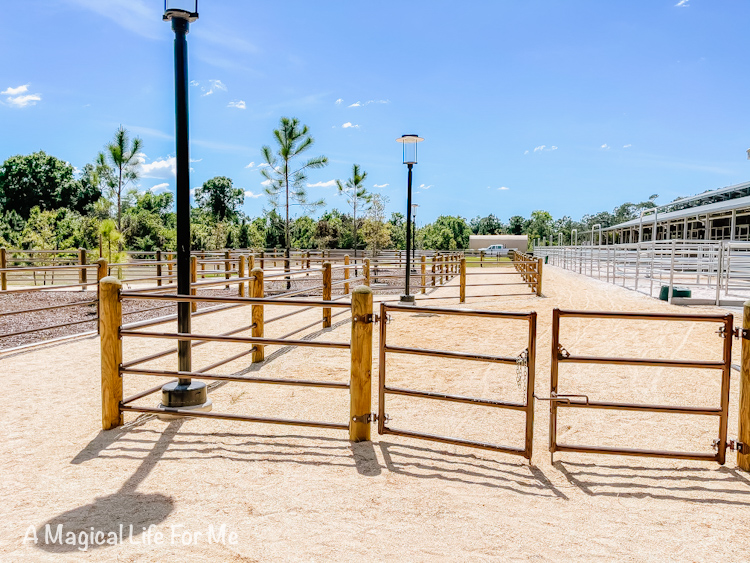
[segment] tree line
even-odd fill
[[[138,192],[143,141],[137,137],[132,139],[122,126],[92,161],[77,172],[70,164],[42,151],[31,154],[11,156],[0,165],[0,245],[11,248],[42,249],[97,248],[101,243],[110,260],[120,260],[122,250],[145,251],[176,248],[176,222],[173,193]],[[212,177],[195,190],[191,218],[192,247],[204,250],[238,248],[405,249],[406,217],[397,211],[386,216],[387,197],[365,188],[366,171],[358,164],[353,164],[351,178],[337,182],[337,191],[348,210],[334,208],[324,211],[318,220],[309,215],[325,205],[323,200],[309,201],[305,187],[309,170],[324,168],[329,160],[324,156],[306,157],[305,153],[315,145],[308,127],[293,118],[284,118],[273,132],[274,146],[261,147],[264,166],[260,168],[269,205],[258,218],[243,213],[244,190],[234,187],[232,179],[225,176]],[[612,211],[583,216],[578,222],[566,216],[555,220],[549,212],[537,209],[527,218],[515,214],[505,223],[494,214],[470,219],[446,214],[421,227],[414,226],[415,247],[442,250],[468,249],[470,235],[527,234],[531,243],[537,238],[556,239],[561,232],[568,243],[572,229],[584,232],[598,222],[603,228],[637,217],[641,210],[655,205],[656,194],[646,202],[622,204]]]

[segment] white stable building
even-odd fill
[[[727,240],[750,241],[750,181],[685,198],[655,208],[644,210],[640,217],[611,227],[601,229],[601,244],[614,244],[677,239],[681,240],[712,241]],[[599,243],[599,233],[592,233],[595,245]]]

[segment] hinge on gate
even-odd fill
[[[558,357],[568,358],[571,355],[562,345],[558,344]]]
[[[739,453],[750,453],[750,447],[742,442],[737,440],[729,439],[726,443],[725,447],[732,451],[735,451]],[[720,441],[719,439],[714,439],[712,443],[712,448],[718,451],[719,447]]]
[[[377,414],[373,413],[365,413],[367,414],[355,416],[351,418],[352,422],[359,423],[364,423],[377,422],[378,418]]]
[[[354,322],[377,323],[380,319],[379,315],[375,314],[369,314],[362,316],[354,316],[353,319]]]
[[[737,339],[750,340],[750,330],[738,327],[733,329],[732,334],[736,340]],[[718,332],[721,337],[725,337],[725,331],[724,327],[720,327]]]

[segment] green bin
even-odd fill
[[[688,288],[673,286],[673,297],[691,297],[691,290]],[[662,285],[660,290],[659,299],[664,301],[668,301],[669,295],[669,285]]]

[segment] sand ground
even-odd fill
[[[750,476],[736,469],[734,453],[728,452],[727,464],[579,454],[558,454],[553,465],[547,450],[549,403],[537,401],[533,464],[511,455],[373,433],[373,441],[351,445],[343,431],[192,419],[167,422],[128,413],[126,426],[106,433],[100,430],[99,341],[93,337],[1,357],[0,429],[5,442],[0,487],[0,559],[6,561],[358,561],[364,559],[391,561],[748,561],[743,549],[750,535],[745,519],[750,517]],[[561,342],[571,353],[694,359],[720,359],[722,341],[713,325],[657,322],[589,321],[563,320]],[[470,298],[465,308],[538,312],[537,395],[549,396],[551,308],[677,312],[686,310],[551,266],[545,268],[545,297]],[[717,418],[570,409],[561,414],[558,431],[562,442],[709,452],[718,431]],[[560,393],[586,393],[591,399],[669,404],[718,405],[720,375],[715,371],[565,365],[560,374]],[[526,347],[524,322],[432,316],[416,313],[396,313],[388,327],[388,343],[516,356]],[[390,354],[387,363],[388,382],[397,386],[516,401],[523,399],[515,367]],[[520,413],[403,397],[386,398],[392,426],[518,446],[523,442],[523,417]],[[211,394],[216,411],[343,422],[348,418],[347,391],[229,383],[215,386]],[[216,369],[217,373],[254,372],[262,376],[347,381],[349,362],[347,350],[268,348],[266,363],[251,367],[246,358]],[[44,526],[63,524],[63,531],[117,531],[125,525],[125,543],[109,546],[58,545],[44,543]],[[194,319],[194,332],[221,333],[250,323],[249,307]],[[242,350],[242,345],[220,343],[194,349],[196,369]],[[268,325],[266,336],[280,336],[321,317],[317,309]],[[125,362],[170,346],[167,341],[129,338],[125,342]],[[345,312],[328,332],[312,328],[300,334],[321,340],[348,341],[351,329]],[[738,377],[733,371],[728,436],[736,436]],[[125,376],[125,395],[158,384],[156,378]],[[207,528],[226,526],[224,541],[210,542]],[[377,399],[377,353],[373,356],[373,410]],[[174,370],[174,356],[147,365]],[[31,528],[39,530],[38,544],[22,541]],[[425,301],[431,306],[455,306],[455,299]],[[281,314],[281,307],[269,307],[266,318]],[[158,394],[138,401],[153,407]],[[164,537],[139,533],[150,526]],[[720,309],[705,307],[690,310],[724,313]],[[740,346],[735,343],[733,361],[738,364]],[[489,271],[471,282],[490,281]],[[135,528],[132,543],[126,534],[130,524]],[[456,287],[437,290],[455,296]]]

